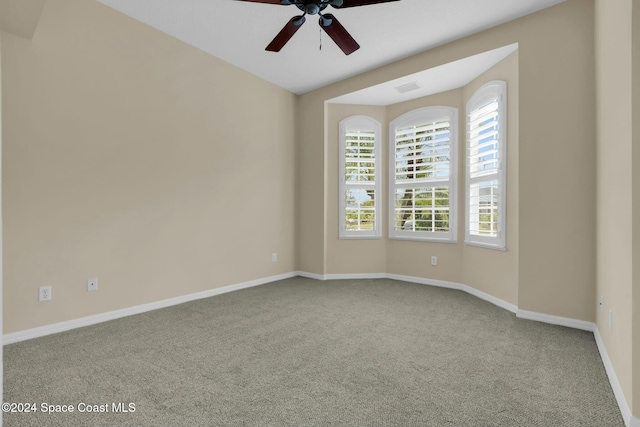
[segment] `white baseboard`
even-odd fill
[[[594,332],[596,327],[595,323],[569,318],[545,314],[541,313],[518,309],[515,315],[519,318],[530,320],[577,329]]]
[[[466,285],[464,285],[462,290],[470,294],[504,309],[513,313],[517,313],[517,306],[506,301],[500,299],[491,295]]]
[[[516,313],[517,309],[517,306],[501,299],[464,284],[453,282],[431,279],[420,278],[412,276],[408,276],[392,274],[388,274],[386,278],[420,284],[451,289],[460,290],[511,312]]]
[[[299,276],[320,280],[362,279],[389,279],[433,286],[464,291],[476,297],[491,303],[516,314],[517,306],[471,287],[460,283],[431,279],[403,275],[383,273],[347,274],[332,274],[322,275],[314,273],[302,272],[297,272]]]
[[[297,276],[295,272],[283,274],[227,286],[150,303],[71,320],[7,334],[3,335],[3,345],[9,344],[66,331],[77,328],[100,323],[120,318],[180,304],[191,301],[207,298],[226,293],[257,286]]]
[[[342,274],[334,274],[324,275],[300,271],[296,271],[279,275],[209,290],[164,300],[85,317],[3,335],[3,344],[9,344],[29,339],[48,335],[80,327],[87,326],[115,319],[175,305],[260,285],[297,276],[320,280],[363,279],[379,279],[384,278],[463,291],[516,314],[520,318],[590,331],[595,331],[595,323],[521,310],[515,305],[488,294],[466,285],[458,283],[410,276],[384,273]]]
[[[464,284],[453,282],[423,278],[418,277],[384,273],[346,274],[329,274],[325,275],[298,271],[297,275],[318,280],[357,279],[371,279],[384,278],[457,290],[463,291],[513,313],[519,318],[578,329],[593,332],[595,331],[595,323],[569,318],[551,315],[519,309],[516,305],[508,302]]]
[[[363,274],[328,274],[323,276],[323,280],[341,280],[362,279],[384,279],[388,277],[386,273],[365,273]]]
[[[370,279],[384,279],[389,277],[389,275],[385,273],[363,273],[341,274],[321,274],[313,273],[302,271],[297,271],[296,274],[301,277],[310,278],[316,280],[324,281],[333,280],[347,280]]]
[[[446,281],[431,279],[422,278],[413,276],[409,276],[394,274],[387,274],[386,278],[394,280],[402,281],[406,282],[438,287],[457,290],[464,290],[464,285],[458,283]]]
[[[604,365],[616,399],[627,427],[640,427],[640,418],[632,417],[630,409],[627,403],[598,329],[595,323],[518,309],[517,306],[466,285],[459,283],[386,273],[350,274],[334,274],[324,275],[313,273],[297,271],[227,286],[118,310],[113,311],[7,334],[3,335],[3,344],[9,344],[83,327],[149,311],[172,306],[179,304],[265,284],[298,276],[319,280],[362,279],[378,279],[383,278],[464,291],[470,294],[516,314],[518,318],[531,320],[593,332]]]
[[[326,280],[325,276],[320,274],[313,273],[301,271],[297,271],[295,274],[298,276],[312,279],[316,280],[320,280],[322,281]]]
[[[622,416],[627,427],[640,427],[640,419],[632,416],[630,408],[626,400],[609,356],[597,326],[595,326],[593,331],[597,346],[607,374],[615,397],[621,412]]]

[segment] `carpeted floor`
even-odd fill
[[[31,402],[37,405],[37,413],[5,413],[5,426],[491,426],[571,426],[624,427],[592,333],[518,319],[512,314],[463,292],[389,280],[328,281],[295,278],[50,336],[5,346],[4,353],[4,401],[9,402]],[[74,413],[42,414],[42,403],[74,406]],[[114,413],[112,403],[135,404],[135,412]],[[78,412],[80,402],[109,410],[101,413]]]

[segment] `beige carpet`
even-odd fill
[[[5,414],[5,426],[485,426],[574,426],[615,427],[624,425],[591,333],[518,319],[513,314],[462,292],[388,280],[323,281],[295,278],[4,347],[4,397],[6,402],[34,402],[38,413]],[[74,413],[43,414],[41,404],[74,405]],[[108,412],[96,413],[78,412],[78,404],[106,405]],[[135,404],[135,412],[114,413],[112,403]]]

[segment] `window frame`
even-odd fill
[[[389,148],[388,171],[389,175],[388,194],[388,227],[389,239],[450,243],[457,243],[457,230],[458,220],[457,216],[458,192],[457,184],[458,162],[458,108],[443,106],[427,106],[410,111],[394,119],[389,125]],[[412,231],[395,229],[396,211],[396,189],[401,188],[408,188],[406,184],[396,183],[395,175],[396,167],[396,132],[397,128],[427,123],[435,123],[445,121],[450,122],[449,133],[449,177],[445,186],[449,187],[449,232]],[[433,188],[444,187],[435,182],[431,186],[430,181],[426,180],[421,183],[417,182],[411,188]]]
[[[382,238],[382,191],[381,166],[382,162],[381,135],[381,124],[375,119],[369,116],[363,115],[354,115],[345,118],[339,122],[339,232],[339,239],[378,239]],[[350,183],[346,181],[346,159],[345,155],[346,143],[346,133],[353,130],[360,131],[373,131],[375,135],[374,148],[374,154],[375,164],[374,171],[375,177],[373,185],[369,185],[360,183]],[[345,196],[348,188],[359,189],[373,188],[375,193],[374,202],[374,225],[373,230],[347,230],[346,223],[346,200]]]
[[[466,172],[465,187],[465,244],[475,246],[497,250],[506,251],[507,197],[507,130],[508,123],[507,118],[507,82],[499,80],[494,80],[484,84],[471,96],[466,106],[466,139],[465,168]],[[471,144],[471,134],[470,121],[471,113],[498,98],[498,152],[498,172],[483,176],[481,181],[477,178],[471,178],[471,166],[470,162]],[[497,198],[498,207],[497,236],[480,236],[471,234],[471,209],[470,205],[471,199],[471,185],[476,182],[488,182],[497,180],[499,192]]]

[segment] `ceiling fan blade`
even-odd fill
[[[280,0],[235,0],[237,1],[241,1],[259,3],[271,4],[280,5],[287,5],[291,4],[287,1],[283,2]]]
[[[304,16],[296,16],[291,19],[276,36],[272,41],[266,48],[265,50],[275,52],[279,52],[304,23],[306,19]]]
[[[349,55],[360,48],[358,44],[355,40],[332,14],[324,14],[319,22],[322,29],[327,33],[346,55]],[[325,19],[329,19],[332,22],[326,26],[322,24]]]
[[[341,5],[339,6],[333,5],[333,7],[338,8],[345,8],[359,6],[363,6],[381,3],[385,3],[395,1],[400,1],[398,0],[343,0]]]

